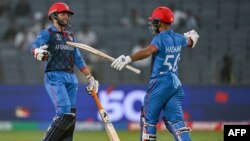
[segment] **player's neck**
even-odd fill
[[[54,24],[57,29],[59,32],[63,32],[64,31],[64,27],[61,26],[61,25],[54,23],[56,24]]]

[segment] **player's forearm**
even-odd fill
[[[150,56],[155,52],[158,50],[154,47],[155,46],[150,45],[149,46],[131,55],[130,56],[132,61],[135,61],[144,59]]]
[[[84,74],[84,76],[88,77],[86,76],[92,75],[89,70],[87,66],[85,66],[79,70]]]
[[[143,50],[140,51],[134,54],[130,55],[132,61],[136,61],[144,59],[152,55],[148,52]]]

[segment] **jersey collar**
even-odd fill
[[[170,33],[171,35],[173,32],[173,30],[171,29],[167,30],[165,30],[160,32],[160,34]]]
[[[56,32],[60,32],[53,23],[52,25],[51,23],[50,29],[51,27],[51,30]],[[65,32],[64,30],[63,32]]]

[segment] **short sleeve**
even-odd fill
[[[161,49],[160,46],[161,48],[160,42],[161,44],[159,37],[160,36],[156,36],[152,39],[151,44],[154,45],[158,50],[162,50]]]
[[[43,30],[37,37],[33,43],[32,42],[32,46],[33,48],[37,48],[45,44],[47,44],[50,38],[50,34],[48,30]]]

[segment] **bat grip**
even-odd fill
[[[95,89],[92,90],[92,95],[96,103],[98,110],[104,109],[103,108],[100,102],[98,97],[97,96],[96,91],[95,93]]]

